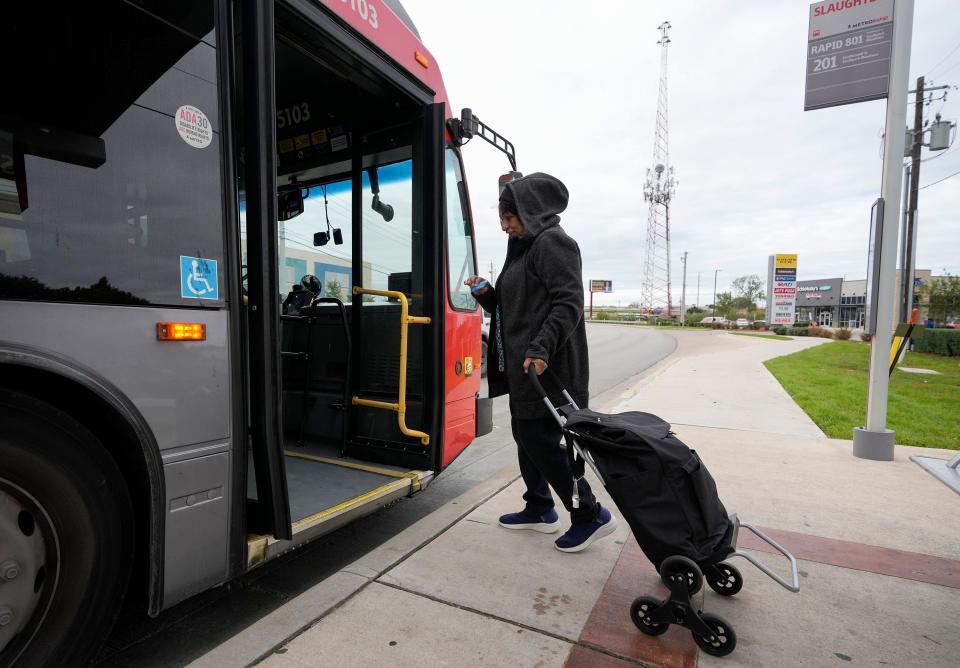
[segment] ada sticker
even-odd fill
[[[212,129],[208,118],[201,110],[185,104],[177,110],[175,117],[176,128],[180,136],[187,144],[196,148],[205,148],[212,142]]]
[[[219,300],[217,260],[185,256],[180,256],[181,297],[187,299],[206,299]]]

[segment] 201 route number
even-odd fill
[[[813,72],[821,71],[836,68],[837,66],[837,56],[831,56],[813,60],[814,65]]]
[[[366,0],[340,0],[344,4],[349,3],[352,10],[358,14],[360,18],[366,21],[375,29],[379,29],[378,12],[376,7],[373,3]]]

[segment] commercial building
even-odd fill
[[[846,280],[842,278],[797,281],[796,321],[805,321],[827,327],[844,327],[855,329],[864,328],[867,295],[865,279]],[[934,277],[929,269],[917,269],[914,274],[914,286],[916,291],[931,281]],[[919,309],[917,322],[922,323],[926,317],[926,307],[918,292],[915,292],[914,305]],[[896,277],[896,304],[900,304],[900,273],[898,269]],[[906,321],[908,315],[897,319]]]

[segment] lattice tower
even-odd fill
[[[671,287],[670,240],[670,205],[676,190],[674,171],[669,161],[667,70],[670,23],[665,21],[658,28],[661,35],[657,43],[661,46],[660,72],[652,169],[647,169],[644,187],[644,199],[649,203],[643,280],[641,296],[641,307],[654,313],[658,311],[667,318],[673,315]]]

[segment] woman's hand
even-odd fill
[[[490,290],[490,285],[488,281],[482,277],[478,276],[471,276],[463,283],[470,287],[472,294],[479,295],[484,294]]]
[[[543,374],[543,372],[547,369],[548,365],[546,361],[538,358],[531,358],[529,357],[524,359],[523,366],[524,373],[526,373],[528,368],[530,364],[534,365],[538,376]]]

